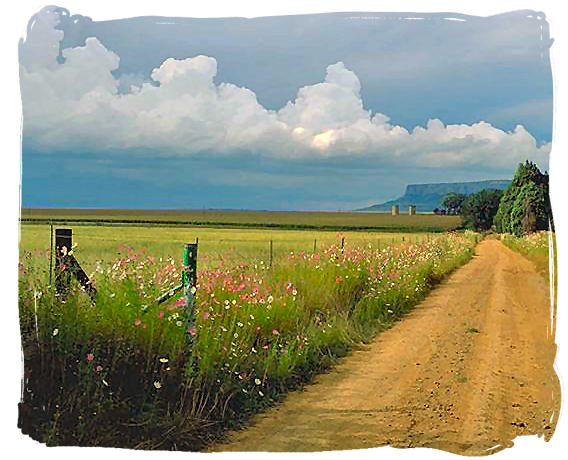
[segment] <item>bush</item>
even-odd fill
[[[464,225],[466,228],[478,231],[485,231],[491,229],[493,221],[499,207],[502,194],[502,190],[489,190],[485,189],[468,196],[464,201],[462,209],[462,215],[464,219]]]
[[[496,230],[501,233],[509,233],[519,236],[541,230],[548,230],[550,225],[552,227],[552,215],[549,194],[549,179],[548,174],[540,172],[539,168],[533,163],[528,161],[519,166],[510,187],[506,190],[494,219]]]

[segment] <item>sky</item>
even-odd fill
[[[546,170],[552,135],[552,78],[548,51],[552,43],[544,15],[524,10],[485,18],[451,14],[343,13],[255,18],[197,19],[147,17],[97,22],[58,7],[48,7],[35,14],[19,47],[23,119],[22,146],[22,206],[71,206],[333,210],[355,209],[401,196],[407,184],[510,178],[519,162],[530,159]]]

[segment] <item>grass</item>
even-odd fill
[[[177,259],[160,258],[156,253],[125,250],[95,267],[92,279],[98,291],[95,307],[75,284],[64,298],[51,287],[47,270],[48,251],[27,251],[34,243],[23,227],[19,285],[19,308],[24,360],[24,390],[18,423],[24,433],[49,445],[90,445],[156,449],[200,450],[218,438],[226,429],[234,427],[326,368],[359,344],[367,341],[407,313],[445,275],[471,258],[478,236],[472,233],[441,234],[426,240],[385,245],[378,249],[368,244],[347,244],[343,250],[337,240],[313,252],[290,250],[271,269],[263,260],[239,263],[212,262],[199,270],[195,330],[188,321],[189,313],[183,298],[159,305],[151,300],[179,281],[182,269]],[[83,260],[82,245],[74,250],[77,259]],[[188,339],[195,343],[190,350]]]
[[[254,211],[224,210],[167,210],[131,209],[42,208],[21,208],[21,218],[23,223],[48,223],[52,221],[58,223],[117,225],[124,224],[176,226],[190,226],[252,228],[270,228],[314,230],[372,230],[404,232],[437,232],[457,229],[461,224],[461,218],[457,216],[441,216],[430,213],[423,213],[411,216],[406,213],[396,216],[383,212],[350,212]]]
[[[127,252],[129,247],[135,250],[143,249],[146,253],[162,259],[173,258],[177,260],[182,256],[183,244],[199,239],[198,260],[198,267],[202,268],[224,261],[228,263],[235,261],[239,263],[255,261],[269,263],[270,257],[270,240],[273,240],[273,264],[286,259],[290,251],[313,253],[315,245],[316,252],[345,238],[345,246],[363,246],[378,249],[397,243],[423,241],[433,238],[435,234],[399,232],[371,232],[359,231],[339,232],[303,230],[203,228],[132,226],[121,226],[117,227],[84,225],[78,226],[73,225],[73,240],[76,245],[77,257],[84,269],[90,274],[99,263],[112,260]],[[27,251],[38,253],[50,249],[50,225],[25,224],[21,226],[20,239],[20,257]],[[66,226],[53,226],[57,228]]]
[[[522,237],[518,237],[508,234],[502,236],[501,240],[506,246],[523,255],[533,262],[537,270],[549,280],[550,259],[549,236],[549,232],[545,231],[540,231]],[[556,255],[554,251],[554,267],[556,267]],[[555,245],[555,235],[552,234],[553,245]]]

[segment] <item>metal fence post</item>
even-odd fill
[[[184,267],[182,275],[182,280],[186,302],[186,334],[189,350],[193,349],[193,346],[197,332],[196,325],[195,298],[195,292],[197,281],[197,253],[198,243],[186,243],[184,247],[184,255],[183,259],[184,263]]]

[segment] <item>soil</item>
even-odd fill
[[[479,244],[473,260],[456,271],[400,322],[377,337],[375,341],[339,361],[330,372],[319,376],[302,390],[289,394],[282,403],[253,418],[245,429],[230,433],[225,443],[215,445],[213,451],[267,451],[302,452],[370,448],[386,445],[397,447],[430,447],[465,455],[486,455],[513,445],[514,437],[537,434],[547,440],[553,435],[560,408],[560,384],[553,367],[556,350],[554,339],[554,310],[551,306],[549,282],[536,271],[532,263],[494,239],[486,239]]]

